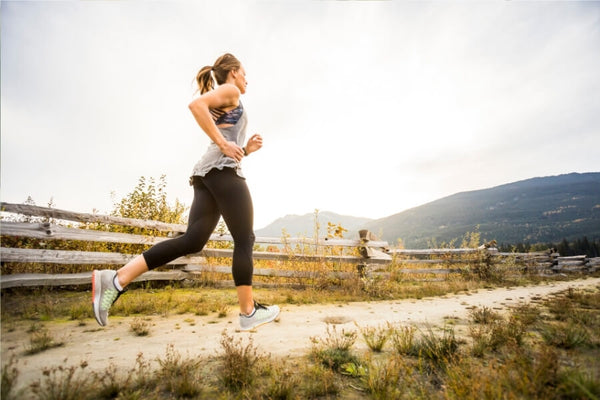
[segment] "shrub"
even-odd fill
[[[253,340],[250,338],[248,343],[244,345],[242,338],[235,339],[224,331],[220,342],[223,352],[220,356],[222,364],[220,370],[220,380],[225,387],[236,391],[248,387],[252,385],[257,375],[257,364],[264,358],[258,352],[257,348],[253,345]]]

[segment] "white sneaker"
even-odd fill
[[[262,325],[273,321],[279,316],[280,310],[279,306],[275,305],[269,306],[265,306],[255,301],[254,302],[254,310],[251,315],[247,315],[239,314],[240,329],[244,331],[251,330],[257,327]]]

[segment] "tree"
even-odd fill
[[[115,216],[160,221],[167,223],[181,224],[185,223],[183,215],[186,209],[186,207],[176,199],[174,206],[170,206],[167,201],[167,197],[165,189],[166,185],[166,176],[162,175],[159,179],[158,184],[152,176],[148,181],[144,176],[139,178],[138,184],[132,192],[115,204],[111,214]]]

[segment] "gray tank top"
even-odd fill
[[[192,176],[205,176],[211,170],[215,168],[221,170],[226,167],[234,168],[238,176],[244,178],[241,168],[241,163],[237,162],[233,159],[224,155],[215,143],[211,142],[203,157],[197,162],[193,169]],[[247,117],[245,108],[237,123],[229,127],[222,128],[218,128],[227,141],[235,142],[238,146],[243,147],[245,141],[247,121]]]

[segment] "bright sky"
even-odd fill
[[[506,2],[262,1],[98,1],[1,1],[1,201],[21,203],[31,196],[40,206],[52,199],[56,208],[87,212],[111,212],[113,191],[118,201],[134,188],[140,177],[167,176],[169,198],[191,205],[190,171],[209,143],[187,108],[195,93],[193,82],[197,70],[227,51],[236,55],[246,68],[249,85],[243,101],[249,116],[249,134],[262,133],[265,147],[244,160],[243,165],[254,200],[256,229],[284,215],[309,213],[316,209],[361,217],[382,218],[457,192],[486,188],[531,177],[600,170],[600,2]]]

